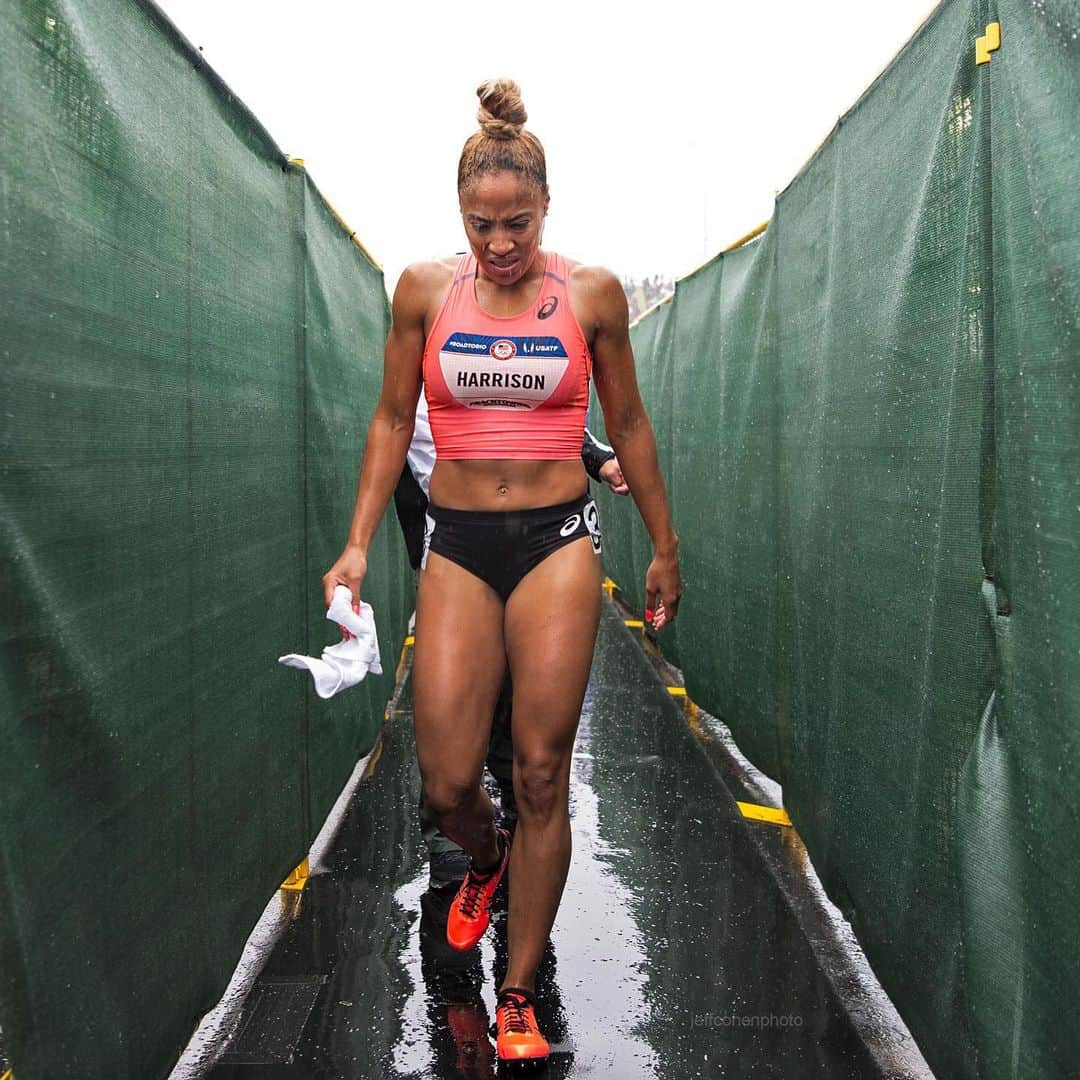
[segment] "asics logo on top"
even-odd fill
[[[543,304],[538,311],[537,316],[539,319],[544,320],[554,314],[558,306],[558,296],[551,296],[546,298]]]

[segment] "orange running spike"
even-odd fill
[[[450,906],[447,922],[447,940],[451,947],[460,951],[468,951],[478,943],[489,925],[491,901],[508,865],[510,850],[510,837],[505,830],[499,829],[497,832],[502,853],[500,861],[496,869],[486,878],[478,878],[471,867]]]
[[[505,1062],[539,1061],[547,1058],[550,1051],[549,1043],[540,1032],[535,1017],[535,1000],[527,991],[511,988],[499,993],[496,1011],[497,1041],[496,1048],[499,1059]]]

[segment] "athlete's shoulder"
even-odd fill
[[[598,324],[619,323],[627,319],[627,305],[626,296],[619,278],[612,271],[600,266],[588,265],[567,259],[569,285],[576,305],[589,313],[590,320]]]
[[[428,294],[440,291],[452,280],[461,258],[456,256],[438,260],[414,262],[406,267],[400,276],[395,294],[402,290],[412,294]]]
[[[435,302],[443,297],[451,283],[460,257],[451,257],[444,259],[411,263],[403,270],[394,291],[393,308],[395,320],[412,318],[422,320]]]

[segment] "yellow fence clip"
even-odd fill
[[[785,810],[739,801],[737,805],[740,811],[745,818],[781,826],[791,827],[792,823]]]
[[[4,1073],[3,1076],[0,1076],[0,1080],[13,1080],[13,1071],[9,1069],[9,1070]]]
[[[999,22],[994,22],[987,25],[985,35],[976,39],[976,64],[981,65],[989,62],[991,58],[990,54],[1000,48],[1001,42],[1001,28]]]
[[[296,892],[302,891],[307,883],[309,875],[309,861],[306,856],[301,863],[297,866],[281,885],[280,888],[284,890]]]
[[[685,698],[687,694],[685,687],[677,686],[668,686],[666,689],[669,694],[674,697],[681,697]]]
[[[305,169],[305,160],[302,158],[287,156],[287,161],[292,165],[302,169]]]
[[[602,587],[607,594],[610,599],[614,591],[618,588],[615,582],[609,577],[605,577],[602,583]]]
[[[408,647],[415,644],[415,636],[411,635],[404,638],[404,646]]]
[[[630,628],[640,629],[644,630],[644,623],[642,620],[628,619],[624,621],[624,625]]]

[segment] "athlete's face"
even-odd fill
[[[499,285],[510,286],[521,280],[530,268],[540,248],[543,224],[547,211],[548,199],[535,184],[509,171],[477,176],[460,195],[460,207],[470,247],[478,262],[482,275]]]

